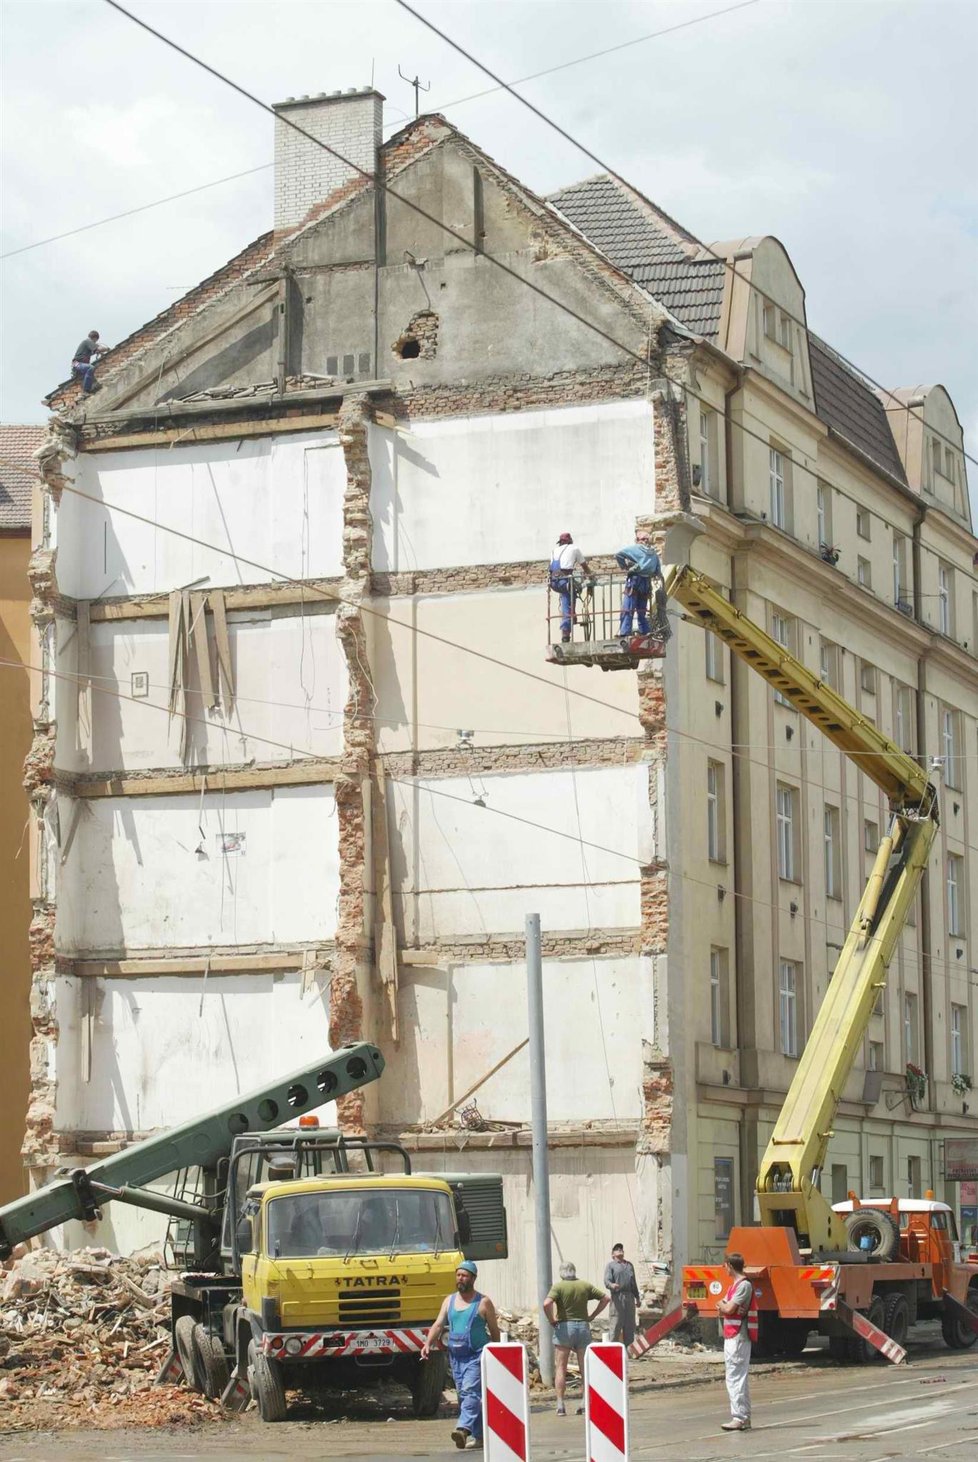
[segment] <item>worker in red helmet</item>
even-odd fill
[[[549,581],[551,590],[560,596],[560,626],[562,643],[569,643],[572,637],[573,624],[575,620],[574,603],[580,591],[580,577],[590,571],[581,551],[573,542],[572,535],[565,531],[560,534],[554,547],[549,567]]]

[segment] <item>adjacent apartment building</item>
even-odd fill
[[[33,1177],[192,1115],[355,1038],[376,1040],[389,1062],[382,1082],[340,1102],[339,1121],[398,1135],[427,1169],[474,1165],[506,1175],[513,1258],[487,1281],[503,1304],[529,1305],[534,1295],[523,925],[528,911],[543,918],[554,1252],[594,1274],[617,1237],[651,1268],[719,1248],[731,1223],[749,1217],[757,1160],[843,937],[885,811],[872,785],[706,636],[679,621],[665,661],[620,675],[547,665],[546,565],[556,533],[569,529],[598,570],[644,525],[673,560],[688,557],[906,747],[945,761],[943,840],[841,1112],[832,1154],[832,1190],[942,1189],[941,1138],[978,1133],[964,1084],[973,1070],[976,884],[976,592],[961,429],[942,387],[881,395],[805,329],[805,296],[784,249],[770,237],[705,248],[648,201],[606,176],[539,198],[437,114],[419,118],[381,145],[382,97],[370,90],[288,101],[277,108],[275,227],[106,357],[95,397],[61,386],[40,463],[43,537],[31,563],[39,661],[28,777],[33,803],[34,1073],[24,1152]],[[102,1240],[123,1245],[153,1236],[144,1216],[107,1212]],[[928,1072],[926,1095],[912,1111],[904,1077],[908,1058]],[[293,121],[348,161],[300,136]]]
[[[23,786],[23,765],[32,737],[28,672],[34,641],[29,609],[30,589],[27,572],[31,549],[31,508],[37,472],[33,454],[45,440],[46,428],[34,425],[0,425],[0,869],[0,938],[4,955],[0,964],[0,997],[4,1014],[4,1059],[0,1066],[0,1104],[5,1118],[0,1127],[0,1205],[24,1194],[28,1186],[21,1155],[24,1119],[28,1103],[31,969],[28,941],[30,918],[28,838],[29,805]]]

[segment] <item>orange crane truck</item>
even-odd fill
[[[832,1206],[819,1189],[837,1109],[910,910],[938,830],[937,788],[919,764],[731,604],[707,578],[687,566],[664,570],[666,593],[682,605],[686,619],[712,631],[887,793],[891,820],[759,1168],[756,1189],[758,1224],[731,1229],[728,1250],[741,1252],[754,1287],[759,1344],[770,1353],[800,1354],[812,1332],[828,1335],[832,1355],[864,1362],[881,1354],[895,1363],[904,1359],[908,1328],[919,1320],[940,1319],[946,1344],[960,1350],[978,1341],[978,1262],[962,1259],[952,1209],[930,1196],[920,1200],[850,1201]],[[642,1353],[691,1312],[713,1317],[729,1282],[722,1265],[692,1264],[683,1268],[681,1305],[635,1342],[635,1353]]]

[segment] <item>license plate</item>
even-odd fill
[[[379,1351],[386,1348],[386,1344],[384,1340],[375,1336],[365,1336],[360,1339],[359,1344],[360,1349],[364,1351]]]
[[[706,1284],[689,1284],[686,1289],[687,1298],[693,1299],[706,1298],[707,1294]]]

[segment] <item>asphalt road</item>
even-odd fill
[[[911,1348],[909,1366],[846,1368],[817,1358],[755,1375],[752,1383],[754,1426],[749,1434],[725,1434],[719,1428],[727,1413],[725,1390],[716,1366],[702,1377],[676,1385],[649,1385],[639,1379],[631,1399],[631,1458],[712,1462],[721,1458],[790,1458],[802,1462],[893,1462],[897,1459],[956,1462],[978,1455],[978,1352],[951,1353],[938,1341]],[[416,1423],[398,1409],[387,1419],[376,1401],[341,1419],[297,1420],[265,1427],[254,1412],[191,1430],[77,1431],[0,1436],[0,1457],[6,1462],[186,1462],[216,1458],[280,1462],[309,1458],[357,1458],[361,1462],[388,1462],[401,1458],[445,1459],[459,1455],[450,1440],[451,1418]],[[584,1420],[572,1414],[561,1420],[543,1403],[534,1405],[531,1425],[533,1462],[584,1462]]]

